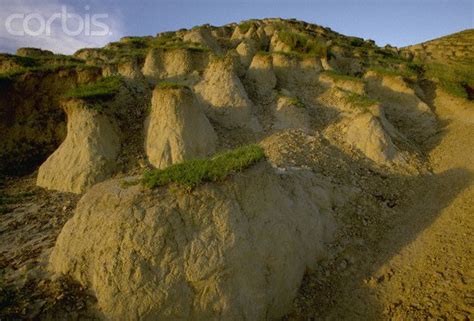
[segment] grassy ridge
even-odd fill
[[[142,182],[146,187],[153,188],[166,185],[171,183],[175,183],[189,191],[204,182],[209,182],[220,181],[224,179],[229,175],[235,172],[239,172],[262,159],[265,157],[263,149],[260,146],[252,144],[237,148],[233,150],[221,153],[209,159],[196,159],[173,165],[165,169],[157,169],[146,172],[143,177]]]
[[[437,79],[441,88],[451,95],[467,99],[468,95],[465,86],[468,86],[474,89],[474,65],[448,65],[437,63],[430,63],[425,65],[425,77]]]

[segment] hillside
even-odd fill
[[[127,37],[101,48],[85,48],[68,57],[39,49],[21,48],[16,55],[0,54],[0,277],[0,320],[276,320],[345,319],[349,320],[472,319],[473,214],[474,126],[472,29],[407,48],[377,47],[373,41],[341,35],[331,29],[295,20],[263,19],[216,27],[207,25],[144,37]]]

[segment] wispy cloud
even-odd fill
[[[102,46],[109,42],[120,38],[123,34],[122,16],[120,12],[112,9],[101,7],[100,2],[91,0],[89,4],[54,0],[41,1],[17,0],[11,1],[7,0],[1,2],[0,21],[0,52],[12,52],[21,47],[34,47],[51,50],[57,53],[71,54],[81,48]]]

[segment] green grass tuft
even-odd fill
[[[166,81],[162,81],[156,85],[156,88],[165,89],[180,89],[184,88],[189,89],[189,87],[183,84],[174,82]]]
[[[291,97],[288,102],[292,105],[299,108],[306,108],[306,106],[302,100],[298,97]]]
[[[122,84],[122,78],[119,76],[112,76],[110,77],[103,78],[97,82],[80,86],[66,93],[65,96],[67,98],[75,98],[88,100],[91,99],[96,99],[98,100],[111,98],[117,94]]]
[[[283,29],[278,32],[278,36],[281,41],[291,48],[292,51],[297,54],[304,55],[320,57],[327,57],[327,46],[319,41],[315,39],[313,39],[308,35],[302,32],[297,32],[286,29]]]
[[[210,182],[221,181],[231,174],[242,170],[261,160],[265,157],[263,149],[259,145],[251,144],[218,154],[211,158],[207,159],[196,159],[173,165],[165,169],[157,169],[146,172],[142,178],[142,182],[146,187],[153,188],[170,184],[175,183],[179,186],[189,191],[205,182]]]
[[[243,33],[245,34],[255,25],[254,22],[250,21],[245,21],[238,25],[239,30]]]
[[[399,68],[391,66],[373,66],[368,69],[377,73],[377,74],[389,76],[399,76],[407,78],[413,78],[417,76],[416,72],[413,70],[407,67],[408,68]]]
[[[350,104],[356,107],[365,112],[369,111],[368,107],[372,106],[378,103],[379,102],[375,100],[370,98],[366,95],[361,95],[354,93],[349,93],[346,97],[346,101]]]

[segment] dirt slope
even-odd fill
[[[350,259],[341,267],[340,262],[330,262],[325,270],[308,274],[306,285],[301,288],[300,296],[296,301],[296,312],[290,316],[289,320],[305,320],[313,316],[326,320],[426,320],[430,319],[453,320],[471,320],[474,312],[474,275],[472,267],[474,262],[474,234],[472,230],[474,223],[474,186],[472,182],[474,173],[474,126],[465,119],[449,118],[442,111],[437,113],[447,126],[425,145],[428,150],[435,141],[437,146],[428,153],[434,173],[418,180],[408,189],[402,199],[402,204],[392,213],[381,237],[365,237],[368,246],[352,252],[345,257],[359,256],[353,265]],[[336,276],[330,275],[338,263]]]

